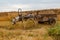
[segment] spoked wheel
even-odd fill
[[[51,19],[47,22],[51,25],[55,25],[56,21],[55,19]]]

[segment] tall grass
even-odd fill
[[[48,34],[49,32],[49,35],[54,37],[54,40],[60,40],[60,24],[58,22],[55,26],[54,24],[54,27],[49,29]]]
[[[23,19],[23,23],[22,21],[18,22],[15,23],[17,24],[12,25],[12,22],[10,21],[5,21],[1,22],[2,24],[1,23],[0,28],[3,28],[11,30],[12,28],[12,30],[15,29],[31,29],[40,27],[40,26],[37,22],[33,20],[29,20],[25,21]]]

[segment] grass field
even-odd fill
[[[17,22],[16,25],[12,25],[11,22],[12,21],[0,21],[0,40],[55,40],[53,38],[48,35],[48,30],[50,27],[54,27],[46,24],[37,24],[37,22],[33,23],[33,19],[32,21],[28,20],[29,21],[24,21],[23,23],[21,22]],[[60,24],[60,22],[58,20],[57,22]]]

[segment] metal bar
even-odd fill
[[[23,26],[24,28],[23,18],[22,9],[20,7],[18,10],[18,15],[21,15],[22,16],[22,20]]]
[[[19,16],[21,12],[21,16],[22,15],[21,11],[22,13],[22,9],[20,7],[18,10],[18,14]]]

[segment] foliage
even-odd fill
[[[54,27],[49,29],[48,34],[51,36],[53,36],[54,40],[60,40],[60,25],[58,24],[57,23]]]
[[[57,23],[54,27],[49,29],[49,34],[56,35],[60,35],[60,25],[58,24]]]

